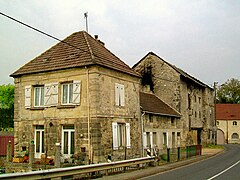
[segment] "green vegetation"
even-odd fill
[[[207,148],[216,149],[224,149],[224,146],[221,145],[209,144],[205,147]]]
[[[13,129],[13,124],[14,106],[14,86],[10,84],[6,85],[0,85],[0,131],[4,131],[11,130],[12,127]]]
[[[221,103],[236,104],[240,104],[240,80],[232,78],[232,79],[227,80],[227,82],[217,87],[217,92],[216,97],[217,103]]]

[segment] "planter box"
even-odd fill
[[[12,162],[17,163],[22,163],[24,159],[23,157],[18,158],[14,157]]]

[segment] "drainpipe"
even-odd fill
[[[87,126],[88,124],[88,156],[89,164],[91,164],[91,151],[90,136],[90,102],[89,87],[89,71],[87,67],[84,67],[88,70],[86,71],[87,79],[87,103],[88,109],[87,107],[88,111],[87,109],[88,113],[87,111],[88,115],[88,121]]]

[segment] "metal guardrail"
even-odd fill
[[[20,173],[16,173],[6,174],[0,175],[0,179],[32,179],[48,179],[60,177],[70,176],[84,174],[95,172],[104,171],[106,171],[117,168],[130,167],[130,166],[143,164],[153,162],[155,161],[155,157],[142,157],[144,158],[139,158],[114,162],[109,163],[93,164],[88,165],[71,167],[63,168],[58,168],[46,170],[28,172]]]

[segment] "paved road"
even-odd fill
[[[182,180],[188,180],[192,179],[197,180],[213,180],[211,179],[218,180],[227,180],[225,179],[231,180],[240,179],[240,145],[229,145],[231,144],[224,146],[226,147],[226,151],[212,158],[187,166],[183,167],[163,173],[162,173],[144,178],[140,179],[143,180],[156,180],[160,179],[165,180],[177,180],[175,179]]]

